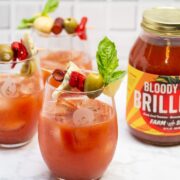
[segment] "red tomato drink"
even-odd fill
[[[61,100],[61,103],[59,105],[51,104],[51,108],[47,109],[42,113],[42,117],[39,124],[39,141],[42,154],[45,161],[49,168],[55,176],[65,179],[95,179],[101,177],[104,172],[111,161],[116,147],[117,139],[117,122],[116,117],[114,111],[111,106],[108,105],[97,100],[74,100]],[[76,116],[75,113],[82,110],[82,112],[87,110],[90,109],[94,114],[94,121],[89,124],[85,124],[80,121],[78,125],[73,123],[74,119],[72,118],[78,118],[84,113],[78,112],[81,113]],[[79,110],[72,108],[80,106]]]
[[[3,79],[7,79],[7,77],[2,78],[0,79],[4,82],[0,82],[1,91],[0,96],[0,145],[5,146],[19,144],[27,142],[31,139],[35,132],[38,118],[39,119],[40,114],[42,101],[42,91],[40,87],[38,85],[38,78],[35,79],[35,77],[28,78],[16,77],[18,78],[13,77],[13,78],[9,76],[8,78],[12,80],[14,84],[16,87],[16,92],[14,92],[13,97],[9,95],[10,96],[6,96],[3,91],[4,86],[5,84]]]
[[[118,66],[118,61],[115,44],[109,39],[106,36],[99,44],[97,55],[97,63],[99,72],[91,71],[86,71],[79,68],[74,62],[69,62],[66,69],[55,69],[46,82],[44,99],[41,117],[39,124],[38,130],[40,150],[45,162],[52,173],[57,179],[74,180],[93,180],[98,179],[103,176],[113,157],[116,147],[118,135],[116,111],[114,96],[124,75],[125,71],[115,71]],[[108,56],[105,54],[108,48]]]
[[[41,55],[41,67],[42,69],[44,82],[46,81],[48,77],[52,72],[53,70],[57,68],[62,68],[60,69],[65,70],[67,67],[67,65],[69,62],[70,61],[74,62],[79,67],[83,69],[91,70],[92,68],[92,61],[89,55],[84,52],[78,51],[57,51],[55,52],[49,52],[49,54],[43,55]]]
[[[9,44],[0,44],[0,147],[7,148],[16,148],[24,145],[28,143],[32,138],[35,133],[38,119],[39,119],[41,110],[42,103],[43,89],[43,83],[41,78],[41,74],[39,60],[37,56],[37,50],[29,34],[25,33],[20,41],[15,41]]]

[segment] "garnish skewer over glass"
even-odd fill
[[[48,79],[45,88],[45,96],[41,118],[38,129],[40,149],[45,162],[50,170],[56,178],[61,178],[70,180],[75,179],[88,180],[100,178],[107,168],[113,157],[116,147],[118,135],[116,109],[114,99],[114,95],[121,81],[124,76],[125,72],[116,70],[118,66],[118,59],[115,44],[107,38],[104,38],[99,45],[97,53],[97,63],[99,71],[98,72],[90,71],[85,71],[81,69],[72,62],[69,63],[66,70],[56,69]]]
[[[40,65],[38,59],[37,55],[37,51],[29,35],[25,34],[21,40],[22,41],[17,41],[10,44],[0,44],[0,147],[11,148],[19,147],[26,144],[30,141],[34,134],[36,130],[36,126],[40,115],[42,100],[43,83],[41,77]]]
[[[87,39],[86,26],[88,20],[87,17],[82,17],[79,23],[74,17],[69,17],[64,19],[61,17],[54,18],[56,19],[51,18],[49,14],[53,12],[58,8],[60,0],[48,0],[41,12],[34,16],[28,19],[22,19],[18,27],[20,29],[32,29],[32,36],[40,50],[41,67],[43,72],[44,80],[45,81],[55,68],[60,67],[61,69],[65,69],[69,61],[73,62],[81,68],[86,69],[92,69],[92,59],[90,55],[89,44]]]

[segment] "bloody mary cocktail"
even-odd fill
[[[114,101],[114,96],[125,72],[116,70],[118,63],[116,48],[114,43],[106,37],[99,43],[97,55],[98,72],[88,71],[81,70],[74,62],[69,62],[66,70],[62,69],[55,69],[52,74],[47,80],[45,88],[45,96],[40,123],[38,129],[39,135],[39,143],[42,155],[47,165],[55,177],[70,180],[94,180],[100,178],[104,173],[112,159],[116,148],[118,134],[117,125],[116,109]]]
[[[27,29],[32,28],[32,34],[36,44],[40,51],[39,56],[40,54],[41,66],[43,74],[44,82],[46,81],[48,76],[52,73],[55,68],[60,68],[65,70],[66,67],[69,61],[73,62],[81,68],[84,69],[92,69],[92,60],[89,54],[90,49],[88,45],[86,27],[88,20],[89,19],[85,16],[78,20],[76,17],[61,17],[51,18],[50,13],[54,12],[58,7],[60,1],[54,1],[48,0],[44,6],[41,12],[34,16],[34,15],[29,19],[23,18],[18,26],[19,29]]]
[[[95,179],[101,177],[111,161],[116,147],[117,139],[117,122],[114,104],[109,105],[100,100],[86,98],[86,95],[78,94],[71,92],[63,94],[59,98],[58,102],[49,100],[47,100],[50,90],[46,91],[46,96],[41,119],[39,123],[39,142],[42,155],[49,168],[55,176],[65,179]]]
[[[48,77],[53,71],[55,69],[58,67],[65,70],[67,66],[67,64],[71,61],[75,63],[79,67],[83,69],[92,69],[92,60],[90,56],[85,52],[82,51],[64,50],[55,51],[51,50],[42,50],[44,51],[40,51],[41,67],[43,75],[43,78],[44,82],[46,81]],[[68,37],[71,38],[76,38],[74,37]]]
[[[16,146],[16,145],[28,142],[31,139],[35,132],[38,118],[40,114],[42,101],[42,90],[39,85],[38,78],[37,76],[25,78],[23,77],[17,77],[5,76],[0,78],[0,84],[1,91],[0,96],[0,144],[5,147],[6,146]],[[6,82],[11,81],[16,88],[13,94],[7,93],[9,92],[4,92],[4,87]],[[13,87],[8,87],[11,88]]]
[[[18,147],[26,144],[30,141],[34,134],[36,129],[38,119],[39,119],[41,108],[43,92],[43,83],[41,78],[41,74],[40,67],[38,59],[36,55],[36,51],[33,43],[31,39],[28,34],[25,34],[21,40],[21,42],[14,42],[10,45],[6,44],[0,44],[0,147],[11,148]]]

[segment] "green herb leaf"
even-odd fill
[[[122,71],[118,70],[120,71],[115,71],[112,75],[110,83],[115,81],[119,79],[121,79],[126,75],[126,71]]]
[[[22,20],[18,26],[18,29],[26,29],[30,28],[33,24],[35,20],[38,16],[34,16],[34,17],[27,19],[22,19]]]
[[[57,8],[60,2],[60,0],[48,0],[46,4],[45,5],[44,10],[43,8],[42,14],[43,16],[48,14],[49,13],[54,12]]]
[[[117,52],[115,44],[109,39],[106,36],[99,44],[97,53],[96,54],[97,63],[99,72],[102,76],[103,77],[105,86],[106,86],[110,83],[123,77],[124,77],[125,73],[125,71],[120,71],[116,70],[119,65],[118,62],[119,61],[117,56]]]
[[[38,17],[43,16],[47,16],[49,12],[50,13],[51,13],[55,11],[58,6],[60,2],[60,0],[48,0],[43,9],[41,13],[40,13],[36,16],[31,17],[31,18],[26,19],[22,19],[22,20],[18,26],[18,29],[26,29],[31,28],[34,22]]]

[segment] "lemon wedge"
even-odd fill
[[[104,88],[103,93],[108,96],[113,97],[116,93],[119,88],[120,85],[122,81],[122,79],[119,79],[109,84]]]

